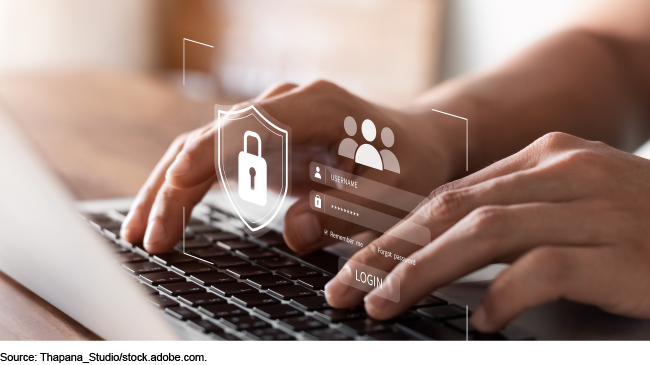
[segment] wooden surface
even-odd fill
[[[175,136],[205,124],[212,120],[214,104],[192,102],[182,97],[173,87],[154,76],[89,71],[81,72],[0,77],[0,98],[16,117],[36,146],[78,200],[95,199],[134,195]],[[0,272],[0,340],[97,340],[97,336],[63,313],[10,278]]]

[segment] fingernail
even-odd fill
[[[128,227],[130,220],[131,222],[132,215],[133,214],[129,213],[122,223],[120,229],[120,235],[123,236],[128,235]]]
[[[167,174],[171,176],[179,176],[187,174],[191,168],[191,162],[189,158],[186,154],[179,154],[173,163],[168,170]]]
[[[365,307],[367,311],[371,313],[376,314],[380,312],[385,308],[388,301],[387,299],[378,296],[373,294],[367,294],[364,298]]]
[[[340,276],[343,275],[347,275],[351,276],[351,270],[348,266],[344,266],[339,272],[336,277],[328,282],[324,288],[326,298],[329,303],[329,298],[336,298],[345,297],[349,290],[349,286],[342,283],[346,280],[341,281]]]
[[[294,228],[297,236],[301,244],[312,244],[320,240],[322,230],[319,222],[317,218],[314,213],[308,212],[304,212],[299,214],[294,218],[293,223]]]
[[[480,331],[484,332],[488,332],[489,330],[489,325],[487,322],[487,318],[486,313],[483,307],[484,306],[479,306],[474,312],[471,318],[471,322],[474,327]]]
[[[159,219],[155,219],[150,221],[145,234],[144,240],[145,248],[149,250],[155,247],[158,242],[162,241],[167,238],[167,234],[164,225]]]

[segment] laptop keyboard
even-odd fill
[[[179,325],[218,340],[422,340],[533,340],[531,335],[517,328],[508,328],[497,334],[482,334],[471,328],[466,329],[465,309],[432,295],[424,298],[401,316],[388,321],[376,321],[368,316],[363,307],[340,309],[331,308],[324,299],[323,288],[336,272],[338,256],[322,251],[298,256],[290,250],[282,238],[281,234],[270,232],[258,239],[246,236],[237,220],[215,207],[202,203],[194,209],[185,234],[185,252],[193,257],[183,254],[183,243],[179,242],[173,252],[150,255],[140,247],[119,238],[119,229],[126,212],[110,211],[103,214],[81,214],[86,220],[106,238],[105,242],[114,249],[116,265],[122,265],[126,274],[137,280],[153,306],[164,312]]]

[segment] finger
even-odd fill
[[[558,155],[569,147],[586,146],[588,142],[579,138],[563,133],[556,132],[542,136],[522,150],[514,154],[496,162],[485,168],[464,178],[443,185],[433,191],[430,197],[433,197],[444,192],[463,188],[516,172],[532,168],[542,163],[551,161],[550,156]]]
[[[493,281],[471,319],[472,323],[480,332],[494,332],[499,330],[527,308],[532,307],[564,297],[576,296],[572,289],[579,283],[588,283],[594,279],[590,274],[600,261],[597,250],[592,247],[557,247],[544,246],[536,249],[523,256],[510,267],[500,273]]]
[[[214,161],[215,145],[215,123],[210,124],[192,133],[187,139],[182,149],[177,155],[165,174],[166,180],[170,185],[178,189],[185,189],[193,187],[203,183],[207,180],[213,178],[216,174]]]
[[[183,134],[175,139],[156,166],[138,193],[132,204],[128,214],[122,225],[120,234],[122,238],[129,242],[135,243],[142,242],[145,234],[149,214],[158,192],[165,180],[165,175],[167,170],[172,163],[183,146],[188,134]]]
[[[157,194],[155,201],[150,213],[146,233],[144,239],[145,248],[148,252],[155,253],[165,252],[171,250],[178,242],[184,229],[183,224],[183,207],[185,207],[185,222],[188,222],[193,208],[203,197],[212,185],[213,180],[206,180],[205,182],[190,189],[177,189],[169,184],[164,183]]]
[[[560,169],[550,169],[543,167],[536,167],[529,169],[509,174],[465,187],[447,191],[436,195],[432,197],[430,203],[415,213],[431,216],[433,220],[430,227],[434,236],[441,234],[458,221],[477,208],[488,205],[509,205],[533,202],[563,202],[577,200],[585,196],[588,190],[584,183],[580,183]]]
[[[329,282],[325,288],[325,295],[327,300],[330,305],[336,308],[345,308],[355,306],[360,304],[371,289],[369,286],[366,291],[355,288],[347,284],[354,280],[350,277],[356,268],[369,267],[380,277],[382,272],[387,273],[401,262],[395,260],[394,255],[400,255],[404,257],[410,257],[412,253],[422,249],[422,246],[403,240],[389,234],[384,234],[353,255],[339,272],[335,278]],[[379,250],[390,252],[391,256],[384,256]],[[411,217],[407,219],[413,221],[417,217]]]
[[[612,238],[602,227],[608,218],[596,218],[592,213],[592,207],[583,203],[532,203],[505,207],[497,206],[483,207],[473,212],[426,247],[410,256],[415,265],[400,263],[392,272],[402,283],[408,283],[408,290],[402,290],[399,303],[390,302],[372,292],[365,299],[366,311],[375,318],[382,319],[394,317],[408,308],[419,299],[443,285],[493,263],[510,260],[537,246],[552,244],[556,245],[594,243],[603,243]]]

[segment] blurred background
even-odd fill
[[[489,68],[556,29],[580,9],[581,0],[154,0],[0,0],[0,100],[10,109],[78,200],[134,195],[175,135],[211,121],[214,104],[231,104],[251,98],[275,82],[304,83],[324,77],[369,100],[392,106],[407,102],[434,85],[452,77]],[[211,48],[189,42],[185,42],[185,86],[182,82],[183,37],[215,46]]]

